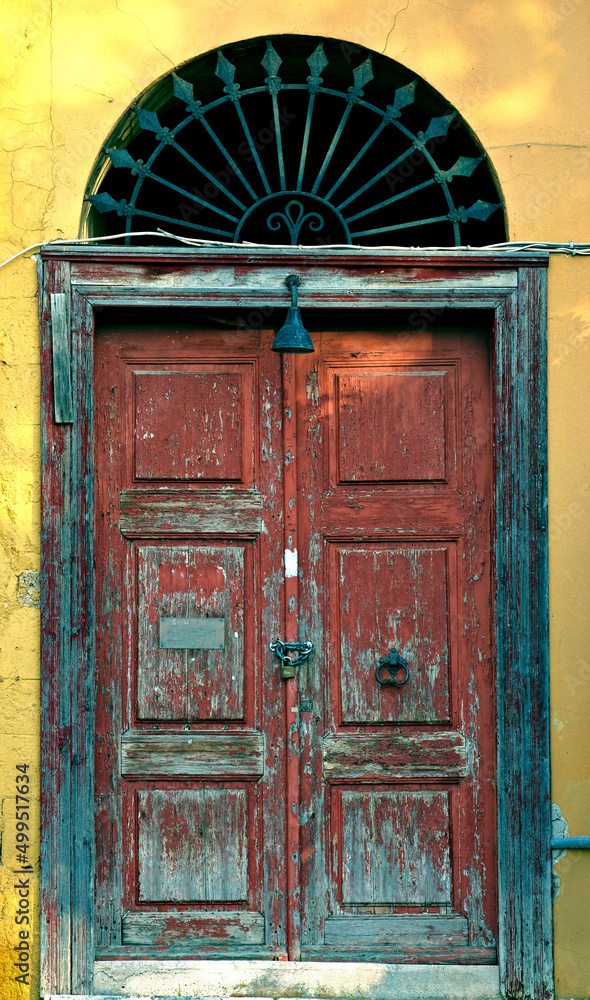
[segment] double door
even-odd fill
[[[490,411],[488,337],[476,320],[419,331],[402,315],[317,313],[306,316],[317,352],[284,358],[271,352],[274,330],[252,330],[228,313],[207,316],[154,313],[104,320],[96,340],[96,493],[97,589],[95,942],[98,958],[161,959],[172,957],[496,964],[495,814],[490,585]],[[313,643],[312,652],[286,679],[272,644],[276,638]]]

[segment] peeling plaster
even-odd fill
[[[552,802],[552,837],[558,837],[562,838],[568,836],[568,824],[558,804]],[[555,869],[556,863],[562,859],[567,853],[566,849],[553,851],[552,893],[554,902],[560,891],[560,878]]]
[[[40,575],[39,571],[33,570],[28,570],[22,572],[18,577],[18,584],[16,594],[16,600],[21,606],[26,607],[40,608]]]

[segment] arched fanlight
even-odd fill
[[[485,245],[507,239],[500,192],[486,153],[460,116],[430,86],[390,59],[355,47],[355,64],[341,41],[302,36],[256,39],[196,58],[142,96],[104,149],[112,169],[101,168],[103,182],[88,194],[97,231],[127,232],[127,243],[134,241],[133,232],[150,226],[195,239],[286,245],[398,245],[431,246]]]

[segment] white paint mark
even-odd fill
[[[298,562],[297,549],[293,550],[285,549],[284,557],[285,571],[285,578],[293,578],[297,576],[298,568]]]

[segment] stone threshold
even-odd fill
[[[118,960],[94,962],[94,995],[46,994],[45,1000],[154,1000],[179,997],[189,1000],[317,1000],[501,1000],[498,966],[473,966],[409,964],[312,962],[280,962],[256,960],[176,961]]]

